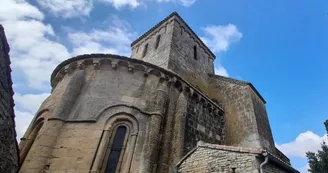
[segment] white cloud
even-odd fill
[[[131,42],[136,38],[137,34],[133,31],[128,23],[120,19],[116,16],[112,16],[112,20],[105,29],[94,29],[89,32],[70,32],[68,35],[71,42],[74,48],[72,54],[75,55],[89,53],[105,53],[118,54],[122,55],[129,56],[131,51],[130,46]]]
[[[130,44],[136,36],[136,33],[132,31],[128,23],[115,16],[113,16],[110,24],[104,29],[94,29],[89,32],[76,31],[68,33],[68,37],[72,44],[72,50],[71,52],[63,45],[59,42],[54,40],[55,32],[50,24],[46,24],[42,21],[43,15],[37,8],[24,1],[4,0],[6,7],[0,5],[0,23],[2,23],[5,28],[8,41],[11,47],[11,53],[12,65],[14,76],[21,76],[29,88],[40,90],[49,90],[49,78],[54,68],[62,61],[74,55],[89,53],[108,53],[126,55],[130,55]],[[14,17],[10,17],[6,11],[14,11],[15,9],[20,16]]]
[[[227,24],[229,25],[210,25],[201,29],[204,31],[205,36],[201,37],[200,37],[205,44],[215,53],[219,53],[227,51],[232,43],[237,42],[242,38],[242,34],[235,25],[231,24]],[[227,70],[224,68],[220,62],[220,59],[218,59],[215,68],[215,74],[218,75],[229,77]]]
[[[117,9],[119,9],[123,7],[128,7],[135,8],[139,7],[143,4],[144,6],[148,1],[148,3],[153,1],[161,3],[162,2],[168,2],[177,3],[187,7],[190,6],[196,2],[196,0],[99,0],[99,1],[111,4]]]
[[[178,3],[182,5],[187,7],[190,6],[196,2],[196,0],[157,0],[157,2],[173,2]]]
[[[321,144],[323,141],[327,143],[328,142],[327,135],[327,134],[321,137],[311,131],[306,131],[306,132],[299,134],[294,141],[286,143],[280,145],[276,143],[276,147],[280,150],[286,155],[291,158],[300,158],[306,160],[306,152],[310,151],[313,152],[317,153],[318,150],[321,150]],[[307,164],[302,167],[298,169],[301,173],[308,173],[309,165]]]
[[[117,9],[121,8],[125,6],[130,6],[128,7],[134,8],[138,7],[140,5],[140,1],[136,0],[99,0],[99,1],[111,4]]]
[[[317,152],[320,148],[321,150],[321,144],[323,141],[328,142],[327,137],[326,135],[325,135],[321,137],[311,131],[307,131],[298,135],[294,141],[287,143],[281,144],[276,147],[289,157],[297,157],[306,158],[306,152],[310,151],[313,152]]]
[[[227,71],[223,66],[219,65],[220,66],[215,67],[215,74],[217,75],[226,76],[224,77],[229,77],[229,75]]]
[[[49,11],[56,16],[66,18],[71,18],[85,16],[89,16],[89,15],[93,8],[95,2],[98,2],[112,5],[114,8],[119,9],[126,7],[129,7],[133,9],[136,8],[140,7],[147,4],[147,3],[154,2],[168,2],[177,3],[187,7],[190,6],[196,2],[196,0],[37,0],[38,4],[44,9]]]
[[[38,4],[44,9],[48,10],[56,16],[59,16],[65,18],[69,18],[83,16],[88,16],[91,11],[93,7],[93,0],[37,0]]]
[[[20,111],[21,110],[27,111],[31,113],[36,113],[36,112],[39,108],[42,102],[50,95],[49,93],[33,94],[28,94],[22,95],[18,93],[15,93],[14,98],[15,104],[20,107]]]
[[[29,125],[34,116],[34,115],[28,112],[21,111],[17,110],[15,110],[15,119],[16,131],[17,135],[16,138],[19,143],[21,136],[22,138]]]
[[[30,17],[36,19],[42,20],[44,17],[44,15],[35,7],[24,1],[12,0],[1,0],[0,13],[0,21],[3,20],[14,20],[23,19],[27,17]]]
[[[49,90],[49,79],[53,70],[59,63],[75,54],[98,52],[124,54],[128,54],[130,50],[130,44],[135,34],[126,22],[115,17],[105,30],[95,29],[89,32],[82,32],[78,31],[69,33],[69,39],[72,43],[72,53],[62,44],[54,39],[56,34],[51,25],[43,22],[44,16],[39,9],[25,1],[19,0],[2,0],[0,7],[0,22],[5,28],[7,38],[11,48],[10,54],[11,58],[13,72],[13,79],[15,90],[18,90],[23,87],[27,94],[23,95],[16,91],[14,98],[16,104],[15,109],[15,115],[17,139],[22,137],[39,107],[49,94],[44,92]],[[39,94],[30,94],[30,89],[39,92]]]
[[[238,42],[242,37],[242,33],[238,30],[236,26],[232,24],[229,24],[224,26],[220,25],[216,26],[213,25],[202,28],[206,36],[201,38],[203,41],[213,52],[218,53],[222,52],[227,51],[231,43]]]
[[[17,137],[18,142],[19,140],[24,134],[35,114],[44,100],[50,95],[49,93],[35,94],[27,94],[23,95],[18,93],[15,93],[14,97],[15,107],[15,118]]]
[[[12,65],[14,76],[23,76],[24,80],[26,80],[28,87],[36,89],[45,89],[49,88],[49,77],[55,66],[65,59],[69,57],[69,53],[65,46],[64,46],[58,42],[51,40],[50,38],[55,36],[55,33],[51,25],[43,23],[43,13],[35,7],[22,0],[18,1],[12,0],[4,0],[1,2],[7,5],[0,5],[0,22],[4,26],[9,44],[10,44],[11,50],[10,54],[12,61]],[[8,15],[7,11],[16,12],[12,13],[15,17]],[[15,74],[19,72],[23,74]]]

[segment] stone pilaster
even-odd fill
[[[184,115],[187,111],[187,97],[185,91],[181,92],[177,101],[176,109],[175,114],[174,134],[173,139],[173,145],[172,143],[173,148],[172,157],[173,157],[172,161],[172,165],[174,165],[183,157],[184,151],[183,152],[184,146],[184,137],[185,115]]]
[[[69,84],[65,90],[64,95],[51,115],[47,116],[50,119],[46,119],[44,123],[39,127],[39,123],[32,132],[31,138],[27,144],[30,146],[24,146],[23,152],[25,152],[20,155],[25,158],[23,163],[19,172],[22,173],[28,172],[39,173],[43,172],[50,167],[50,162],[52,155],[53,148],[64,124],[65,124],[64,120],[68,117],[71,110],[79,94],[82,87],[83,87],[85,74],[83,70],[78,70],[71,78]]]
[[[148,136],[143,147],[143,160],[142,160],[140,172],[143,173],[150,173],[154,172],[154,169],[156,169],[156,165],[158,158],[158,148],[161,136],[160,133],[162,121],[162,116],[165,114],[167,105],[167,93],[168,88],[167,83],[166,81],[163,81],[158,84],[156,91],[152,94],[151,98],[151,102],[148,109],[152,113],[148,126]]]
[[[31,172],[36,173],[41,173],[45,170],[49,168],[49,161],[52,157],[52,153],[53,147],[55,144],[61,128],[63,127],[64,123],[63,121],[59,120],[50,120],[45,123],[40,130],[39,133],[36,138],[23,163],[19,172],[22,173],[27,173]]]

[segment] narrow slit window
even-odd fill
[[[116,131],[112,145],[110,149],[110,151],[108,159],[105,173],[113,173],[117,172],[117,169],[119,169],[118,165],[120,165],[120,159],[122,156],[124,152],[124,142],[127,130],[128,129],[124,126],[119,126]]]
[[[147,43],[144,48],[143,55],[143,57],[145,57],[147,53],[148,45],[148,43]]]
[[[161,37],[161,35],[158,35],[156,39],[155,49],[157,49],[159,45]]]
[[[196,44],[193,48],[193,55],[195,60],[199,59],[197,57],[197,48]]]

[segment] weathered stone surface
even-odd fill
[[[188,152],[193,150],[199,140],[210,143],[252,147],[265,149],[275,154],[274,144],[265,108],[265,102],[252,85],[248,83],[214,75],[213,62],[215,58],[213,54],[177,14],[174,13],[144,35],[132,43],[132,53],[131,58],[107,54],[95,54],[78,56],[62,62],[54,71],[51,77],[52,93],[41,106],[24,136],[20,146],[23,150],[22,154],[25,158],[21,172],[84,172],[97,173],[106,171],[107,162],[111,152],[120,152],[117,165],[119,172],[130,173],[165,173],[174,171],[179,160],[184,156],[189,156]],[[236,154],[236,151],[209,150],[205,148],[199,149],[179,166],[181,172],[221,172],[225,171],[248,172],[258,171],[258,167],[252,163],[258,162],[253,154]],[[121,148],[112,148],[114,138],[119,127],[124,127],[126,131]]]
[[[13,173],[17,172],[19,167],[18,162],[19,161],[18,154],[18,146],[16,141],[16,137],[14,116],[14,112],[13,108],[14,106],[13,97],[12,97],[14,93],[12,87],[11,73],[9,53],[9,46],[6,39],[4,29],[0,24],[0,172],[5,173]]]
[[[210,143],[223,144],[224,140],[224,118],[222,114],[215,114],[209,109],[205,103],[197,103],[196,99],[192,97],[188,97],[188,103],[185,122],[184,149],[184,154],[188,153],[191,149],[195,148],[198,141],[204,141]]]
[[[266,156],[271,154],[262,154],[267,151],[260,149],[228,146],[222,145],[216,145],[199,142],[196,148],[189,153],[179,162],[177,166],[176,171],[180,173],[256,173],[260,172],[261,166],[260,166],[264,161]],[[267,163],[262,166],[262,171],[265,173],[276,173],[299,172],[294,169],[281,161],[274,159],[269,159]],[[285,166],[281,166],[281,164],[285,164]]]

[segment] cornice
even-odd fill
[[[51,85],[54,90],[59,81],[61,81],[65,75],[70,73],[76,69],[80,69],[82,70],[86,68],[86,66],[92,66],[97,70],[99,70],[101,66],[106,66],[105,68],[117,69],[121,66],[128,68],[127,72],[133,73],[135,71],[142,71],[145,77],[152,75],[156,76],[167,81],[172,84],[182,92],[183,91],[188,93],[199,102],[201,103],[216,115],[220,115],[224,113],[224,111],[218,104],[211,100],[211,99],[189,83],[174,72],[157,66],[150,63],[139,60],[117,55],[107,54],[85,54],[68,59],[64,61],[57,66],[53,72],[51,76]]]

